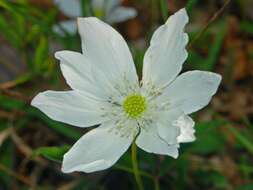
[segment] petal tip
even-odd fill
[[[178,148],[174,153],[170,155],[172,158],[177,159],[179,157],[179,153]]]
[[[185,24],[189,22],[189,17],[187,12],[185,8],[183,8],[179,10],[173,15],[180,17],[182,20],[183,18],[183,20]]]
[[[97,21],[100,20],[96,17],[77,17],[77,22],[79,27],[79,24],[81,24],[85,22]]]
[[[61,59],[61,55],[62,51],[58,51],[54,53],[54,57],[59,60]]]
[[[32,100],[30,104],[35,107],[37,107],[40,103],[41,105],[41,99],[43,94],[41,93],[40,93],[36,95]]]

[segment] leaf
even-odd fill
[[[188,1],[186,5],[186,9],[188,13],[191,13],[193,8],[198,2],[198,0],[188,0]]]
[[[222,151],[224,148],[224,142],[225,142],[222,135],[219,133],[218,128],[224,122],[218,121],[210,121],[212,122],[197,123],[195,127],[196,129],[196,141],[191,144],[189,148],[190,151],[198,154],[202,154],[204,155]]]
[[[63,156],[70,148],[69,144],[64,146],[60,147],[53,146],[55,147],[41,147],[38,149],[34,151],[33,156],[37,156],[41,155],[53,161],[57,162],[61,162],[63,158]]]
[[[81,0],[82,9],[82,13],[83,15],[81,16],[86,16],[84,17],[91,16],[92,15],[91,10],[91,8],[89,0]]]
[[[12,142],[10,141],[12,140],[8,140],[4,142],[0,149],[0,161],[1,165],[2,165],[7,168],[11,168],[13,167],[14,159],[13,154],[14,156],[14,147]],[[14,179],[10,176],[4,171],[0,170],[0,188],[6,189],[10,189],[11,185],[11,183],[13,180]]]
[[[36,71],[40,71],[43,67],[43,65],[46,61],[48,57],[48,54],[49,48],[47,39],[43,36],[41,36],[38,47],[37,48],[35,52],[35,61],[34,59],[35,67]]]
[[[11,25],[9,24],[7,19],[2,15],[0,15],[0,28],[1,32],[4,36],[10,43],[12,45],[16,48],[19,48],[21,45],[21,40]]]
[[[227,129],[235,136],[239,143],[245,147],[248,151],[250,153],[253,155],[253,143],[244,135],[236,128],[229,125],[226,125]]]
[[[242,32],[247,33],[251,35],[253,35],[253,23],[248,21],[242,21],[240,24],[240,28]]]
[[[243,185],[241,186],[236,188],[235,190],[252,190],[253,188],[253,184],[245,184],[247,185]]]
[[[168,5],[168,1],[166,0],[160,0],[160,4],[162,15],[165,22],[168,18],[168,12],[169,14]]]
[[[226,32],[226,27],[224,22],[222,22],[220,28],[220,30],[216,35],[215,41],[214,41],[209,50],[208,57],[204,64],[204,70],[208,70],[209,71],[213,70],[215,65],[217,62],[218,58],[223,42]]]
[[[189,53],[188,61],[188,65],[196,69],[201,70],[212,71],[217,63],[221,50],[226,33],[226,26],[224,21],[223,21],[219,23],[218,28],[219,30],[214,37],[214,41],[209,44],[207,44],[208,39],[210,38],[212,34],[207,30],[206,32],[202,34],[200,39],[198,39],[197,47],[204,47],[208,48],[208,53],[207,57],[201,56],[198,52],[190,50]]]

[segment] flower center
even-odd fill
[[[147,106],[146,105],[146,101],[145,97],[144,97],[140,95],[134,94],[135,95],[130,95],[125,98],[123,105],[124,111],[126,112],[129,117],[133,118],[137,119],[136,118],[140,117],[142,113],[146,110]]]
[[[104,12],[105,11],[101,9],[97,9],[95,10],[94,11],[94,15],[99,18],[103,18],[105,14]]]

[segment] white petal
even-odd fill
[[[106,3],[107,8],[108,10],[112,10],[113,8],[117,8],[122,2],[124,0],[107,0]]]
[[[96,68],[87,57],[82,54],[76,52],[70,51],[59,51],[55,53],[55,57],[61,61],[61,69],[64,76],[67,82],[73,90],[74,89],[80,90],[84,92],[85,92],[90,95],[88,96],[93,96],[101,99],[105,99],[108,98],[109,94],[111,94],[113,89],[112,88],[110,83],[106,78],[103,73],[100,73],[103,71],[99,71],[99,68]]]
[[[72,35],[76,34],[77,30],[77,25],[76,20],[66,20],[68,21],[63,21],[58,24],[59,25],[54,25],[53,27],[53,31],[58,34],[62,36],[65,36],[65,32],[66,32]]]
[[[195,134],[194,136],[195,131],[194,127],[195,123],[189,116],[185,115],[179,118],[175,124],[177,126],[180,128],[180,134],[177,138],[178,143],[191,142],[195,140],[196,139]]]
[[[54,0],[54,2],[65,15],[71,17],[77,17],[82,15],[81,4],[80,0]]]
[[[177,77],[175,81],[165,89],[164,93],[158,98],[160,102],[168,101],[171,107],[175,107],[184,111],[185,114],[189,114],[198,110],[202,108],[207,105],[210,101],[212,96],[216,93],[218,87],[221,81],[221,76],[217,74],[211,72],[199,71],[189,71],[191,72],[186,72]]]
[[[112,122],[108,122],[103,124],[99,127],[89,132],[79,139],[73,146],[64,156],[62,167],[62,172],[69,173],[75,171],[81,171],[87,173],[106,169],[110,167],[117,162],[117,161],[121,156],[128,148],[132,142],[136,134],[131,135],[128,137],[121,137],[119,133],[117,135],[114,130],[112,132],[111,129],[116,126],[113,126]]]
[[[146,152],[164,155],[168,155],[174,157],[172,158],[177,158],[178,156],[178,144],[170,145],[158,135],[157,126],[154,125],[150,126],[145,126],[145,130],[144,128],[141,128],[140,134],[138,136],[136,140],[136,142],[137,146],[146,151]]]
[[[135,9],[131,8],[124,7],[120,6],[121,7],[118,7],[113,10],[112,10],[106,14],[105,20],[109,23],[119,23],[135,17],[137,16],[137,11]]]
[[[184,28],[188,21],[188,17],[185,9],[182,9],[176,13],[167,20],[167,22],[156,30],[152,37],[150,45],[144,57],[143,74],[143,81],[144,85],[151,83],[157,87],[162,87],[170,83],[178,74],[181,70],[183,64],[187,57],[187,52],[185,48],[188,41],[188,35],[184,32]]]
[[[87,18],[78,18],[78,24],[79,32],[81,36],[83,53],[95,65],[106,73],[107,78],[111,81],[112,84],[119,83],[125,83],[137,84],[138,80],[136,72],[135,67],[131,54],[127,45],[125,41],[119,33],[110,26],[105,23],[94,17]]]
[[[59,92],[53,91],[47,91],[38,94],[32,101],[31,105],[38,108],[43,112],[49,117],[54,120],[80,127],[87,127],[96,125],[102,123],[110,118],[103,117],[104,112],[101,109],[102,107],[107,106],[105,103],[96,101],[96,100],[83,96],[81,92],[73,91]]]
[[[177,142],[177,137],[179,136],[180,132],[180,128],[174,125],[174,121],[175,123],[182,114],[183,116],[183,112],[177,109],[173,109],[165,112],[161,112],[159,115],[159,119],[157,121],[158,132],[159,136],[163,139],[169,144],[176,144]]]

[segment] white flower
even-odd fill
[[[110,24],[122,22],[135,17],[137,14],[136,10],[132,8],[125,7],[120,5],[122,2],[122,0],[91,0],[91,7],[95,16],[102,19],[103,20]],[[73,19],[65,21],[63,21],[53,27],[54,31],[61,35],[65,35],[64,34],[63,30],[71,34],[75,34],[77,30],[76,19],[76,17],[82,16],[82,11],[81,0],[54,0],[54,2],[63,13],[67,16]]]
[[[60,92],[48,91],[39,94],[32,100],[32,105],[40,109],[52,119],[80,127],[87,127],[97,125],[101,125],[81,137],[65,155],[62,167],[63,172],[71,172],[75,171],[92,172],[108,168],[113,165],[128,148],[134,140],[138,147],[148,152],[164,155],[168,155],[177,158],[179,143],[195,141],[194,132],[194,122],[188,115],[202,108],[208,104],[211,98],[216,92],[221,79],[220,75],[214,73],[201,71],[190,71],[179,75],[183,64],[187,57],[186,45],[189,37],[184,32],[184,28],[188,21],[186,10],[182,9],[168,19],[166,23],[157,29],[152,37],[150,46],[145,55],[142,81],[139,83],[132,57],[126,43],[120,34],[108,25],[93,17],[78,19],[79,32],[82,40],[82,50],[83,54],[70,51],[60,51],[55,54],[56,58],[60,60],[60,67],[67,82],[73,90]]]

